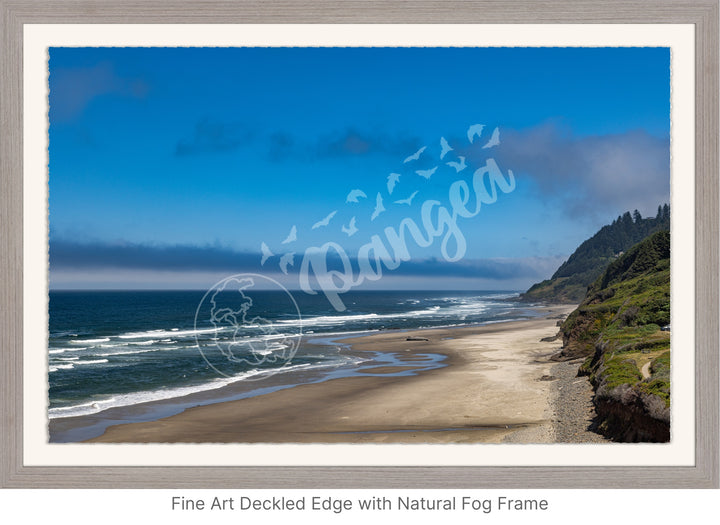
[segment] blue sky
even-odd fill
[[[231,273],[264,273],[295,289],[304,250],[334,241],[352,257],[374,236],[408,218],[420,223],[420,205],[432,199],[448,207],[448,189],[455,180],[471,181],[474,172],[492,158],[503,173],[513,171],[516,187],[472,218],[456,221],[468,245],[461,262],[445,262],[438,240],[425,248],[409,245],[411,259],[371,286],[384,288],[522,289],[548,276],[584,240],[627,209],[653,215],[659,203],[669,202],[669,50],[664,48],[511,48],[501,49],[447,48],[51,48],[49,65],[50,139],[49,183],[51,288],[206,288]],[[470,145],[467,130],[475,123],[486,126]],[[467,168],[460,172],[445,164],[465,156]],[[355,188],[368,196],[348,204],[345,197]],[[399,181],[390,195],[386,177],[399,172]],[[357,230],[351,237],[341,229],[354,217]],[[385,211],[370,221],[380,193]],[[500,144],[483,149],[497,127]],[[442,136],[453,149],[440,160]],[[273,255],[260,266],[262,242]],[[336,210],[327,227],[311,226]],[[427,147],[416,161],[402,162],[422,147]],[[418,191],[411,205],[394,204]],[[427,180],[415,171],[438,168]],[[292,253],[292,264],[280,265],[281,256]],[[297,240],[283,243],[295,225]]]

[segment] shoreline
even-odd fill
[[[342,338],[342,344],[350,344],[352,353],[391,353],[399,357],[395,364],[376,367],[372,374],[333,379],[281,389],[244,399],[214,403],[187,409],[178,414],[148,422],[127,423],[108,427],[104,434],[88,442],[293,443],[556,443],[554,383],[545,379],[557,364],[547,358],[559,349],[557,342],[541,342],[542,338],[555,335],[557,319],[573,310],[574,306],[556,305],[541,308],[545,317],[477,326],[377,332],[360,337]],[[444,355],[443,367],[408,376],[395,376],[397,372],[419,369],[428,361],[428,354]],[[408,341],[407,337],[425,337],[429,341]]]

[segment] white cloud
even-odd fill
[[[670,162],[669,139],[655,137],[642,130],[599,136],[578,136],[553,122],[523,130],[503,130],[503,140],[495,155],[507,169],[511,169],[519,177],[530,177],[536,184],[543,196],[558,203],[570,217],[612,217],[623,212],[637,209],[645,216],[655,214],[658,205],[670,201]]]

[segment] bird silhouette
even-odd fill
[[[458,173],[466,168],[467,166],[465,162],[465,157],[463,156],[457,156],[460,160],[460,162],[451,161],[446,163],[449,167],[455,168]]]
[[[481,136],[484,126],[485,125],[479,124],[473,124],[475,125],[471,125],[468,129],[467,134],[468,139],[471,144],[473,143],[474,137],[476,134],[479,138]]]
[[[288,235],[285,240],[283,240],[281,244],[287,244],[291,242],[293,242],[297,240],[297,229],[295,225],[293,225]]]
[[[393,202],[396,204],[404,204],[411,205],[412,201],[416,195],[417,195],[418,191],[414,191],[408,198],[395,201]]]
[[[269,248],[265,242],[262,242],[261,245],[262,258],[261,259],[261,266],[264,265],[268,258],[272,257],[274,255]]]
[[[381,193],[377,193],[376,201],[376,205],[374,210],[371,216],[371,221],[375,220],[381,213],[385,211],[385,209],[383,205],[383,201]]]
[[[451,148],[448,143],[444,137],[441,137],[440,141],[441,147],[440,159],[443,159],[446,154],[451,151],[453,151],[453,150],[452,146]]]
[[[357,219],[353,216],[350,221],[348,226],[347,227],[343,225],[340,230],[345,233],[349,236],[351,236],[355,234],[358,230],[355,225],[356,220]]]
[[[437,169],[437,166],[433,168],[428,170],[417,170],[416,173],[418,175],[425,178],[426,179],[430,179],[430,178],[434,173]]]
[[[411,161],[418,160],[420,156],[426,148],[426,146],[424,146],[421,148],[412,155],[407,157],[403,162],[403,163],[407,163]]]
[[[288,266],[294,266],[294,252],[288,252],[281,257],[279,262],[279,266],[282,272],[286,275],[288,274]]]
[[[392,194],[395,186],[399,180],[401,175],[397,173],[392,173],[388,176],[387,181],[388,194]]]
[[[311,229],[316,229],[320,227],[327,226],[331,220],[337,212],[337,209],[329,214],[323,219],[317,222],[313,225]]]
[[[491,148],[500,144],[499,133],[499,129],[497,126],[494,130],[490,139],[482,148],[483,149]]]
[[[353,202],[355,203],[359,202],[357,198],[367,198],[367,195],[362,191],[358,189],[355,189],[350,191],[351,192],[347,195],[346,202],[348,203]]]

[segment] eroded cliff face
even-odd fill
[[[670,426],[669,409],[659,397],[649,394],[640,393],[628,385],[623,385],[614,390],[610,396],[596,396],[595,403],[597,416],[602,420],[598,430],[603,434],[617,441],[624,442],[670,442]]]
[[[597,430],[606,436],[620,442],[668,442],[670,438],[669,371],[669,351],[658,351],[641,354],[647,356],[647,362],[640,368],[635,358],[613,352],[606,341],[601,341],[596,346],[595,354],[580,367],[578,375],[590,375],[590,379],[595,389],[594,401],[598,422]],[[659,352],[656,358],[651,358]]]
[[[670,318],[669,232],[658,232],[635,246],[611,265],[589,288],[584,300],[560,327],[564,347],[554,358],[560,360],[586,358],[579,370],[579,375],[589,375],[595,390],[594,401],[598,418],[598,430],[614,440],[626,442],[667,442],[670,438],[670,333],[667,328]]]

